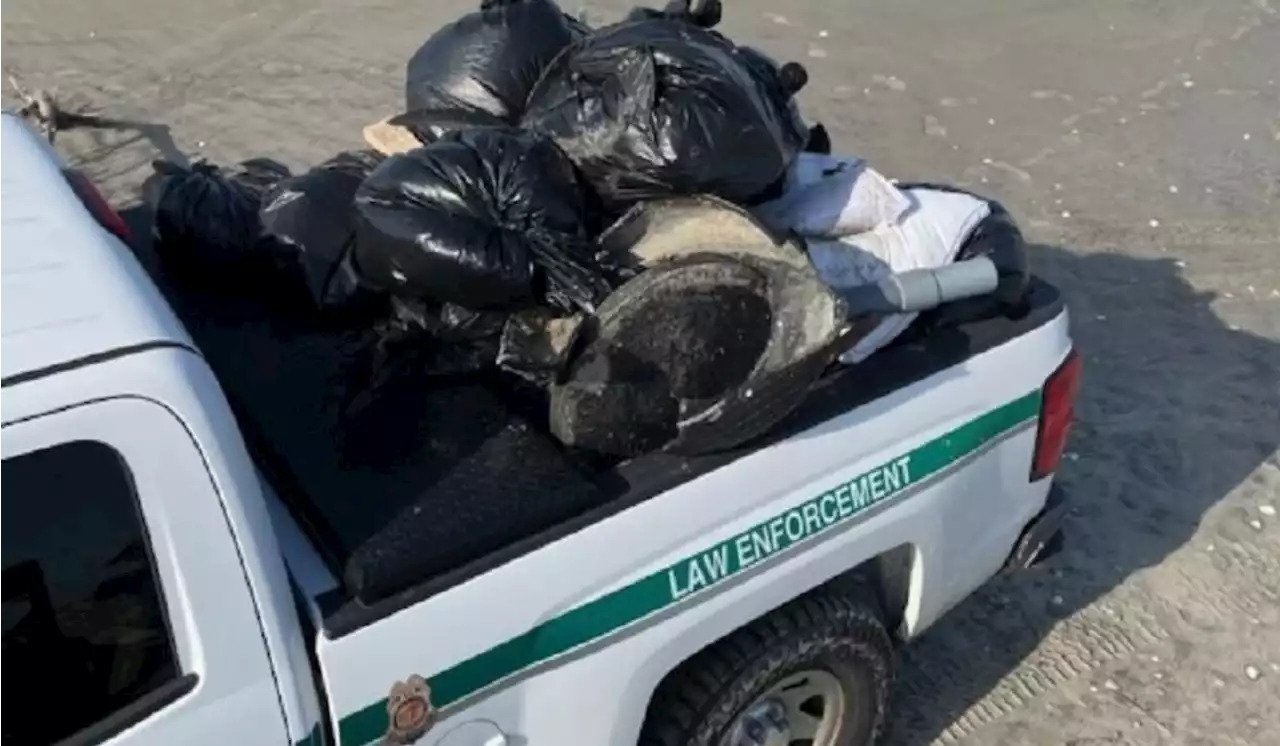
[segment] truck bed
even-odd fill
[[[333,635],[362,624],[361,619],[409,604],[750,453],[950,367],[1051,321],[1064,309],[1057,290],[1033,278],[1025,313],[1013,318],[1002,316],[949,327],[931,327],[925,318],[893,344],[858,366],[833,368],[795,413],[765,438],[730,452],[694,458],[657,454],[622,462],[567,450],[546,434],[545,404],[539,393],[522,388],[499,376],[438,380],[402,376],[364,406],[352,406],[348,398],[364,375],[350,361],[374,340],[371,332],[327,328],[248,299],[165,289],[167,294],[223,386],[259,467],[342,583],[342,592],[327,600],[326,629]]]

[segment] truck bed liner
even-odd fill
[[[1064,307],[1056,289],[1044,282],[1032,280],[1028,313],[1016,319],[1001,317],[905,336],[860,366],[836,368],[816,386],[800,409],[768,436],[748,446],[712,456],[690,458],[656,454],[620,464],[566,451],[546,434],[536,398],[494,379],[430,383],[408,379],[383,391],[375,403],[356,414],[342,415],[341,391],[351,375],[352,351],[370,340],[370,333],[329,331],[270,311],[253,302],[183,292],[171,299],[226,391],[256,461],[337,576],[343,579],[343,591],[326,601],[326,631],[335,636],[415,601],[730,462],[754,450],[825,421],[1025,333],[1055,318]]]

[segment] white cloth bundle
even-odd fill
[[[756,217],[772,229],[806,237],[811,260],[824,282],[837,289],[876,282],[891,274],[914,269],[941,267],[952,262],[975,228],[991,212],[988,203],[972,195],[921,188],[900,189],[858,159],[803,153],[791,168],[782,197],[755,208]],[[888,317],[839,358],[846,364],[858,363],[893,340],[909,326],[917,314],[900,314]]]

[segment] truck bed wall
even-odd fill
[[[1049,484],[1028,482],[1041,385],[1071,348],[1065,311],[1037,330],[699,477],[335,640],[321,640],[319,653],[342,745],[376,740],[386,727],[385,699],[393,683],[415,673],[427,678],[446,722],[436,726],[434,737],[472,719],[491,720],[536,743],[634,744],[651,690],[670,669],[701,648],[791,598],[885,551],[907,545],[914,556],[902,631],[907,638],[918,633],[998,570],[1022,527],[1043,505]],[[566,691],[573,691],[573,713],[563,712]]]

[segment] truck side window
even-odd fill
[[[3,743],[51,744],[94,725],[181,675],[131,475],[119,452],[101,442],[77,441],[5,459],[2,464],[4,519],[0,527],[0,552],[3,556],[3,675],[11,683],[3,688]]]

